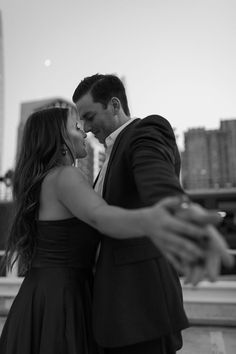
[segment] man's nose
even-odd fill
[[[85,121],[83,123],[83,129],[85,133],[87,133],[91,131],[91,126],[89,122]]]

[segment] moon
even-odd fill
[[[46,59],[44,62],[44,65],[47,67],[51,66],[51,60],[50,59]]]

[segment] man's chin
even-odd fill
[[[99,138],[101,137],[94,136],[96,139],[100,144],[104,144],[105,143],[105,139]]]

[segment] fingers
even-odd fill
[[[233,256],[229,254],[228,249],[227,243],[224,239],[219,233],[212,225],[208,225],[206,228],[208,234],[210,239],[209,240],[209,247],[211,251],[216,253],[220,258],[223,265],[227,267],[232,267],[234,264],[234,260]]]
[[[177,211],[180,207],[180,206],[183,201],[183,200],[182,196],[176,196],[172,197],[167,197],[163,199],[159,202],[156,204],[158,205],[165,208],[166,209],[170,212],[173,213]]]
[[[222,220],[222,216],[216,211],[212,210],[208,210],[204,208],[200,205],[189,201],[188,197],[185,195],[170,197],[165,198],[157,204],[165,208],[170,212],[176,214],[184,220],[187,220],[194,223],[198,225],[214,224],[215,225],[219,224]]]
[[[206,234],[205,232],[205,228],[199,226],[194,224],[187,220],[184,220],[175,216],[170,215],[169,218],[169,223],[168,227],[173,233],[177,233],[179,235],[185,236],[193,240],[195,239],[196,242],[201,240]]]
[[[184,282],[186,284],[190,283],[195,286],[202,280],[205,278],[205,271],[204,267],[200,266],[196,266],[192,267],[186,266],[185,272],[186,276]]]
[[[166,240],[165,245],[165,247],[167,251],[172,253],[175,257],[179,258],[182,262],[186,263],[190,263],[197,262],[204,257],[204,252],[192,242],[186,241],[182,238],[175,235],[175,240],[171,242],[168,240]]]
[[[183,264],[178,258],[174,257],[172,253],[167,252],[166,255],[166,257],[168,260],[176,270],[177,271],[179,275],[185,275],[185,270]]]
[[[209,252],[208,256],[206,258],[205,269],[206,267],[206,277],[211,281],[216,281],[220,273],[220,269],[221,261],[219,255],[215,254],[216,253]]]
[[[197,262],[199,259],[203,259],[204,255],[204,251],[194,243],[187,239],[177,235],[175,231],[175,234],[170,231],[165,230],[165,234],[163,230],[163,234],[164,236],[162,239],[154,237],[152,240],[157,247],[162,250],[162,252],[166,255],[167,252],[172,254],[176,257],[177,257],[183,262]]]
[[[172,253],[167,253],[166,257],[167,257],[168,261],[172,264],[179,274],[180,275],[184,277],[184,284],[190,284],[194,286],[195,286],[201,281],[206,278],[207,274],[205,267],[191,263],[191,266],[189,263],[185,263],[184,261],[181,262],[178,258],[174,257]],[[211,265],[211,271],[212,281],[216,280],[216,274],[213,274],[213,262]],[[214,272],[218,275],[217,271]]]
[[[199,246],[206,249],[209,247],[216,252],[220,256],[222,264],[223,264],[227,267],[232,267],[234,263],[234,258],[228,252],[228,247],[222,235],[218,231],[211,223],[217,224],[221,220],[221,216],[217,212],[213,211],[209,211],[205,212],[203,208],[198,205],[191,203],[189,208],[187,208],[181,211],[176,213],[176,215],[186,221],[191,221],[200,226],[207,225],[201,230],[204,230],[205,236],[198,238],[198,242]],[[197,235],[196,234],[192,234],[192,237]],[[186,232],[189,231],[186,227]],[[207,239],[210,237],[209,242]]]
[[[185,282],[196,285],[205,278],[211,281],[216,281],[220,273],[221,264],[230,268],[234,263],[233,256],[229,254],[227,244],[222,236],[213,225],[218,224],[222,219],[220,215],[215,211],[210,211],[203,208],[197,204],[185,202],[183,204],[180,197],[170,197],[165,199],[156,205],[163,207],[161,217],[157,229],[159,230],[153,239],[154,243],[160,248],[165,255],[170,263],[174,266],[177,271],[185,276]]]
[[[195,286],[201,281],[207,277],[207,271],[203,266],[195,265],[194,266],[184,262],[185,261],[181,261],[177,258],[171,253],[167,252],[166,256],[168,260],[177,271],[179,275],[183,276],[184,278],[184,284],[190,284],[194,286]],[[212,261],[211,266],[211,270],[210,274],[211,278],[210,277],[211,281],[215,281],[218,274],[214,269],[214,266]]]
[[[185,203],[180,205],[180,209],[176,211],[176,215],[184,220],[188,220],[188,221],[200,226],[204,226],[208,224],[212,224],[215,225],[219,224],[222,220],[222,218],[220,214],[216,211],[211,210],[207,210],[203,208],[199,205],[194,203]]]

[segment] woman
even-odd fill
[[[0,339],[0,354],[67,354],[93,354],[99,352],[92,335],[91,318],[92,270],[99,239],[97,230],[106,235],[116,238],[140,237],[147,234],[153,239],[157,237],[158,223],[158,207],[148,208],[130,211],[121,208],[110,206],[94,192],[81,173],[79,169],[73,167],[77,158],[86,157],[85,139],[86,135],[80,128],[75,113],[63,108],[52,108],[31,114],[25,126],[20,154],[15,171],[13,189],[16,205],[16,210],[6,250],[6,264],[10,268],[17,259],[22,274],[25,278],[11,308]]]

